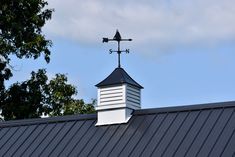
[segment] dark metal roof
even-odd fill
[[[116,68],[108,77],[96,85],[98,87],[110,86],[115,85],[126,83],[134,86],[141,89],[142,87],[143,89],[143,87],[130,77],[127,73],[123,68]]]
[[[235,102],[227,102],[223,103],[219,103],[199,105],[153,109],[136,110],[130,120],[127,124],[101,126],[95,127],[96,119],[96,114],[88,115],[79,115],[49,118],[25,120],[21,120],[5,122],[0,122],[0,156],[56,156],[102,156],[100,157],[109,156],[129,156],[133,157],[140,156],[146,157],[151,156],[162,156],[169,157],[174,156],[178,157],[187,156],[191,157],[198,156],[208,156],[215,157],[219,156],[226,157],[231,157],[235,155]]]

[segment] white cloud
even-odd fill
[[[46,32],[52,35],[75,40],[81,43],[92,44],[100,42],[102,37],[112,37],[117,27],[123,35],[123,37],[130,37],[134,39],[134,44],[141,46],[153,47],[157,45],[161,47],[169,47],[177,45],[215,44],[225,40],[230,40],[235,38],[235,0],[149,0],[131,0],[127,1],[123,0],[114,1],[106,0],[68,0],[64,1],[56,0],[49,0],[50,7],[55,8],[55,11],[52,20],[46,25]]]

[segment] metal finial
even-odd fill
[[[118,67],[120,68],[121,67],[120,60],[120,54],[123,52],[129,53],[129,49],[124,50],[120,50],[120,42],[123,41],[132,41],[132,39],[122,39],[120,34],[118,30],[117,29],[115,36],[114,35],[113,39],[105,38],[103,38],[103,43],[106,42],[113,41],[117,41],[118,43],[118,50],[113,50],[111,49],[109,50],[110,54],[114,52],[117,52],[118,56]]]

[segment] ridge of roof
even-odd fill
[[[159,108],[143,109],[135,110],[133,113],[133,115],[144,115],[148,114],[163,113],[181,112],[187,111],[204,110],[211,109],[224,108],[228,108],[235,107],[235,101],[228,101],[226,102],[219,102],[211,103],[199,104],[189,105],[179,106],[163,107]]]
[[[133,112],[133,116],[154,114],[161,113],[183,112],[187,111],[204,110],[212,109],[227,108],[235,107],[235,101],[227,101],[229,102],[224,102],[210,103],[202,104],[190,105],[180,106],[166,107],[156,108],[144,109],[136,110]],[[54,117],[44,118],[25,119],[19,120],[13,120],[0,122],[0,128],[5,127],[9,127],[30,125],[41,124],[54,123],[58,123],[72,121],[92,120],[96,120],[97,118],[97,114],[85,114],[81,115],[71,115]]]
[[[52,123],[56,123],[72,121],[78,121],[87,120],[96,119],[97,117],[97,115],[95,114],[84,114],[80,115],[76,114],[78,115],[70,115],[54,117],[40,118],[25,119],[13,120],[6,121],[0,122],[0,128],[3,127],[25,125],[43,124]]]
[[[133,79],[132,79],[124,69],[120,67],[117,68],[106,78],[95,86],[98,87],[108,86],[120,84],[126,83],[142,89],[143,87],[139,84]]]

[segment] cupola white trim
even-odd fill
[[[124,83],[126,84],[119,85],[115,85],[106,87],[102,87],[98,88],[98,101],[96,109],[97,111],[98,120],[96,126],[102,125],[107,125],[114,124],[127,123],[128,121],[131,117],[132,112],[137,109],[141,109],[141,92],[138,88],[131,85]]]

